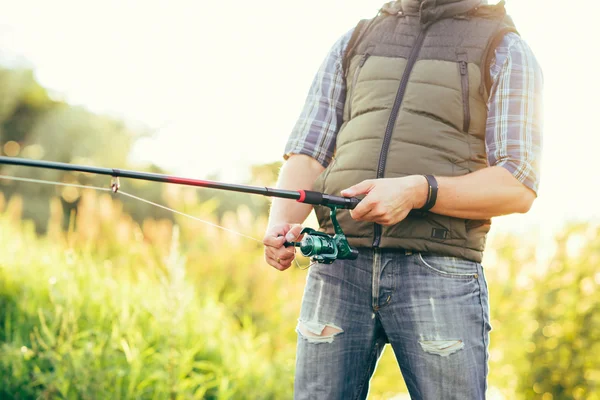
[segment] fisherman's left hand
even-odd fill
[[[417,209],[423,207],[427,199],[428,184],[425,176],[415,175],[398,178],[388,178],[367,180],[342,191],[341,195],[345,197],[353,197],[361,195],[366,195],[350,214],[354,220],[372,222],[387,226],[396,224],[402,221],[412,209]]]

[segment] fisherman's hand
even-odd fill
[[[284,247],[284,242],[289,242],[298,241],[300,238],[300,233],[303,228],[302,225],[296,224],[280,224],[278,225],[274,225],[268,228],[263,239],[265,259],[268,264],[281,271],[288,269],[291,265],[295,257],[294,247]]]
[[[351,213],[353,220],[373,222],[387,226],[396,224],[402,221],[412,209],[423,207],[427,199],[428,184],[425,176],[413,175],[399,178],[390,178],[366,180],[340,192],[345,197],[354,197],[360,195],[366,195]]]

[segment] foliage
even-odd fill
[[[76,188],[37,185],[0,179],[0,399],[59,399],[144,399],[233,398],[280,399],[291,398],[295,347],[295,328],[306,272],[296,268],[281,275],[264,265],[261,244],[129,198],[101,195]],[[493,236],[484,261],[489,288],[493,329],[490,350],[490,397],[512,399],[599,399],[600,366],[596,356],[600,351],[600,317],[598,313],[600,274],[600,228],[592,224],[569,225],[553,243],[526,242],[520,237],[505,235]],[[140,134],[118,119],[67,104],[43,88],[30,70],[0,70],[0,155],[162,172],[156,165],[138,169],[127,164],[128,153]],[[126,191],[259,239],[266,223],[269,201],[263,197],[178,187],[140,181],[128,181]],[[372,382],[371,399],[387,398],[407,392],[390,348],[381,359]],[[2,166],[0,174],[107,187],[107,178],[75,173]],[[281,162],[252,167],[250,185],[273,186]]]
[[[122,212],[122,206],[111,201],[110,197],[84,193],[81,212],[77,214],[79,231],[60,232],[60,226],[52,226],[45,238],[36,238],[31,222],[18,223],[16,217],[20,207],[14,197],[0,222],[0,398],[113,398],[172,398],[176,399],[197,398],[284,398],[291,392],[293,349],[288,346],[294,328],[279,322],[288,317],[283,293],[277,290],[266,291],[261,279],[258,245],[240,244],[234,247],[209,249],[212,242],[227,238],[205,228],[198,243],[208,249],[192,265],[179,248],[179,230],[167,221],[150,221],[140,227]],[[232,273],[235,268],[244,268],[243,279]],[[253,318],[248,310],[265,313],[263,318]],[[264,279],[270,285],[277,278],[282,279],[282,275]],[[268,317],[266,310],[277,310],[275,318]],[[51,209],[60,213],[59,201]],[[194,266],[200,270],[186,269],[186,264]],[[283,334],[282,340],[269,334]]]
[[[51,398],[176,399],[200,398],[219,399],[235,398],[280,399],[291,398],[295,347],[295,326],[306,273],[298,268],[281,274],[264,265],[260,244],[194,221],[177,217],[177,226],[164,219],[148,219],[140,225],[123,211],[129,199],[83,191],[78,211],[68,231],[61,230],[62,208],[59,200],[53,199],[47,235],[37,238],[31,222],[20,220],[22,205],[14,196],[0,213],[0,398],[17,399]],[[576,225],[567,229],[550,248],[542,252],[512,236],[498,236],[492,241],[486,261],[494,327],[490,352],[490,386],[495,393],[505,399],[598,399],[598,323],[600,227]],[[404,390],[398,370],[389,351],[380,363],[372,384],[371,399],[388,398]],[[214,223],[215,202],[199,202],[192,189],[173,187],[164,195],[170,205]],[[259,238],[266,221],[242,206],[236,213],[228,212],[221,218],[225,226]],[[547,263],[536,259],[536,254],[547,254],[555,248],[555,254]]]
[[[540,394],[551,393],[555,399],[584,399],[599,398],[600,388],[600,318],[598,296],[600,278],[600,228],[592,226],[578,225],[569,229],[558,241],[557,252],[546,273],[538,281],[538,286],[545,288],[535,293],[536,308],[533,315],[537,325],[532,335],[527,360],[531,367],[529,371],[521,377],[520,387],[527,397],[533,397]]]
[[[0,83],[3,89],[0,93],[0,155],[89,165],[128,168],[128,156],[135,140],[143,134],[130,128],[118,118],[96,114],[84,108],[70,105],[62,101],[53,99],[50,93],[37,82],[32,71],[25,69],[0,69]],[[50,186],[25,184],[21,182],[0,180],[0,190],[7,198],[18,192],[25,201],[24,217],[33,220],[38,232],[44,232],[50,212],[48,205],[51,197],[57,196],[61,199],[67,215],[76,210],[80,197],[80,191],[74,188],[60,189]],[[0,166],[0,174],[107,187],[109,178],[70,172],[7,166]],[[144,212],[149,212],[147,207],[126,210],[140,222],[145,218]],[[145,197],[157,201],[162,200],[155,187],[146,186]],[[172,218],[168,212],[158,212],[164,218]],[[149,168],[159,171],[154,165]]]
[[[600,298],[600,226],[591,224],[573,224],[565,227],[563,232],[550,243],[544,243],[537,239],[529,242],[520,237],[500,234],[488,247],[486,259],[488,263],[487,279],[490,287],[493,331],[491,337],[490,359],[491,369],[490,384],[502,389],[508,399],[599,399],[600,366],[597,356],[600,349],[600,317],[597,312]]]
[[[53,98],[49,92],[37,82],[32,71],[25,69],[0,69],[0,84],[3,89],[0,93],[0,155],[123,169],[138,169],[155,173],[165,172],[155,165],[141,166],[129,166],[128,156],[136,140],[145,133],[135,130],[119,119],[108,115],[99,115],[81,107],[74,106]],[[49,200],[53,197],[59,197],[66,214],[62,226],[67,227],[71,211],[76,212],[82,192],[75,188],[59,188],[0,179],[0,191],[8,198],[17,193],[24,198],[23,216],[34,221],[38,233],[44,233],[50,215]],[[53,170],[47,170],[0,165],[0,175],[6,175],[105,187],[110,184],[109,177]],[[256,196],[249,199],[247,195],[206,190],[203,194],[203,201],[215,201],[217,205],[214,211],[220,217],[246,203],[255,214],[266,214],[270,203],[264,198]],[[149,216],[172,219],[172,214],[164,210],[159,210],[147,204],[136,204],[132,206],[128,202],[124,209],[140,224]],[[281,162],[252,167],[250,184],[265,185],[274,183]],[[160,184],[137,181],[128,181],[126,187],[132,187],[138,195],[155,202],[163,201],[163,188]]]

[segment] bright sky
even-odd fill
[[[140,142],[133,155],[135,161],[154,162],[174,172],[190,176],[202,177],[214,171],[221,171],[225,180],[241,181],[249,165],[279,160],[287,137],[302,106],[313,75],[333,42],[362,18],[373,17],[383,0],[306,0],[298,2],[275,0],[236,1],[156,0],[0,0],[0,60],[6,63],[25,61],[35,68],[38,79],[73,104],[82,104],[95,111],[107,112],[156,129],[155,139]],[[533,210],[528,215],[502,218],[502,224],[539,225],[544,230],[567,218],[600,218],[600,190],[596,152],[600,143],[600,134],[596,118],[600,83],[596,70],[598,45],[590,40],[600,38],[597,0],[567,2],[555,0],[507,0],[507,6],[523,36],[533,49],[544,70],[545,80],[545,138],[542,188]]]

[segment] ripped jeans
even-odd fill
[[[369,382],[385,344],[391,344],[412,399],[484,399],[486,390],[488,347],[490,325],[487,287],[481,264],[456,258],[415,253],[406,255],[398,251],[382,249],[361,249],[358,260],[339,260],[330,265],[318,264],[311,267],[307,279],[297,331],[298,337],[294,399],[366,399],[369,388]]]

